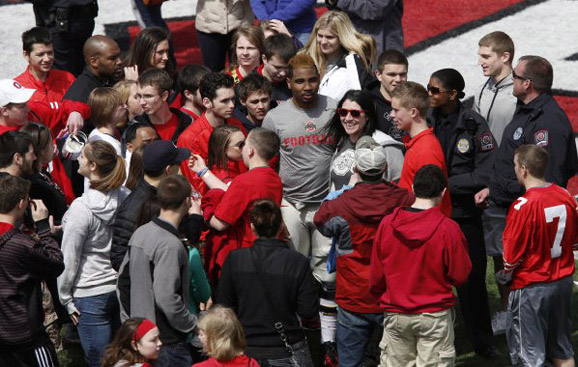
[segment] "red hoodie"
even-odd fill
[[[398,208],[381,222],[374,243],[370,268],[370,292],[379,299],[380,307],[386,311],[401,313],[418,313],[442,311],[453,306],[456,302],[451,286],[459,286],[466,281],[471,269],[471,264],[465,238],[457,223],[444,215],[436,208],[420,211]]]

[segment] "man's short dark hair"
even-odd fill
[[[173,86],[173,80],[167,72],[161,69],[152,68],[143,72],[138,78],[138,83],[140,87],[152,86],[158,90],[159,94],[161,94],[166,91],[170,91]]]
[[[553,80],[553,70],[552,66],[548,60],[542,57],[533,55],[528,55],[520,57],[519,62],[526,61],[522,76],[531,80],[534,89],[540,93],[546,93],[551,91]]]
[[[187,65],[179,72],[178,79],[178,87],[183,98],[185,97],[184,92],[188,91],[193,94],[195,94],[199,88],[200,82],[203,76],[212,71],[207,67],[203,65]]]
[[[32,138],[28,134],[18,131],[8,131],[0,136],[0,168],[4,168],[8,167],[12,164],[14,156],[17,153],[23,156],[29,151],[32,144]]]
[[[389,50],[385,50],[379,57],[377,63],[377,69],[383,72],[384,65],[388,64],[403,65],[408,67],[408,60],[404,54],[397,50],[391,49]]]
[[[161,209],[166,210],[175,210],[179,208],[192,193],[191,186],[187,179],[181,175],[171,175],[162,179],[157,189],[157,199]]]
[[[542,147],[537,145],[531,144],[523,145],[517,148],[515,152],[515,156],[517,156],[519,164],[525,166],[529,173],[534,177],[540,179],[544,179],[546,171],[548,166],[549,160],[549,155],[547,151]]]
[[[271,97],[272,91],[272,87],[270,82],[263,76],[259,74],[255,73],[251,73],[240,82],[237,87],[238,97],[241,100],[247,100],[252,93],[259,92],[270,95]]]
[[[33,49],[33,44],[39,44],[48,45],[53,43],[52,37],[49,30],[45,28],[41,27],[34,27],[22,33],[22,37],[23,51],[30,53]]]
[[[212,101],[216,98],[217,94],[217,90],[221,88],[234,88],[234,79],[229,75],[221,73],[215,72],[211,72],[204,75],[201,80],[199,88],[202,98],[207,98]]]
[[[278,135],[274,132],[270,130],[262,128],[253,128],[250,132],[247,138],[248,140],[255,149],[259,157],[267,161],[269,161],[275,157],[279,153],[280,145],[280,139]]]
[[[447,180],[442,170],[437,165],[429,164],[420,168],[415,174],[413,184],[413,190],[417,198],[427,199],[431,199],[440,197],[443,191],[447,186]]]
[[[30,181],[14,176],[7,174],[0,176],[0,213],[6,214],[13,210],[20,201],[28,199],[30,185]]]
[[[275,34],[265,39],[264,46],[264,54],[268,61],[270,61],[271,57],[275,56],[281,60],[287,62],[297,53],[297,49],[294,43],[292,38],[284,34]]]

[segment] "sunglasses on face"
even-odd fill
[[[522,80],[523,81],[528,80],[532,81],[530,80],[532,79],[528,78],[515,74],[517,73],[513,72],[512,73],[513,80],[514,79]]]
[[[452,91],[443,91],[439,88],[438,87],[434,87],[428,84],[427,87],[427,91],[432,94],[448,93]]]
[[[350,109],[338,108],[337,111],[338,115],[342,117],[346,117],[349,113],[353,118],[357,118],[361,116],[361,114],[367,112],[364,110]]]

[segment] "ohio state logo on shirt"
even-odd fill
[[[312,133],[313,132],[316,130],[316,126],[313,120],[309,120],[305,125],[305,128],[306,132]]]
[[[540,130],[535,133],[534,136],[535,143],[536,145],[544,147],[548,145],[548,130]]]

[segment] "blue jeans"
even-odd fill
[[[101,358],[103,354],[105,347],[111,342],[112,338],[120,326],[120,313],[118,300],[115,292],[112,292],[104,294],[90,297],[74,298],[73,303],[80,312],[78,327],[78,331],[80,339],[89,367],[99,367]]]
[[[190,367],[193,363],[190,347],[186,342],[181,342],[175,344],[165,345],[167,344],[162,345],[160,349],[156,365],[158,367]]]
[[[359,313],[351,312],[339,307],[337,318],[337,330],[336,337],[339,365],[341,367],[354,367],[361,366],[365,355],[366,348],[369,342],[374,329],[376,328],[383,329],[383,321],[384,317],[382,313]]]

